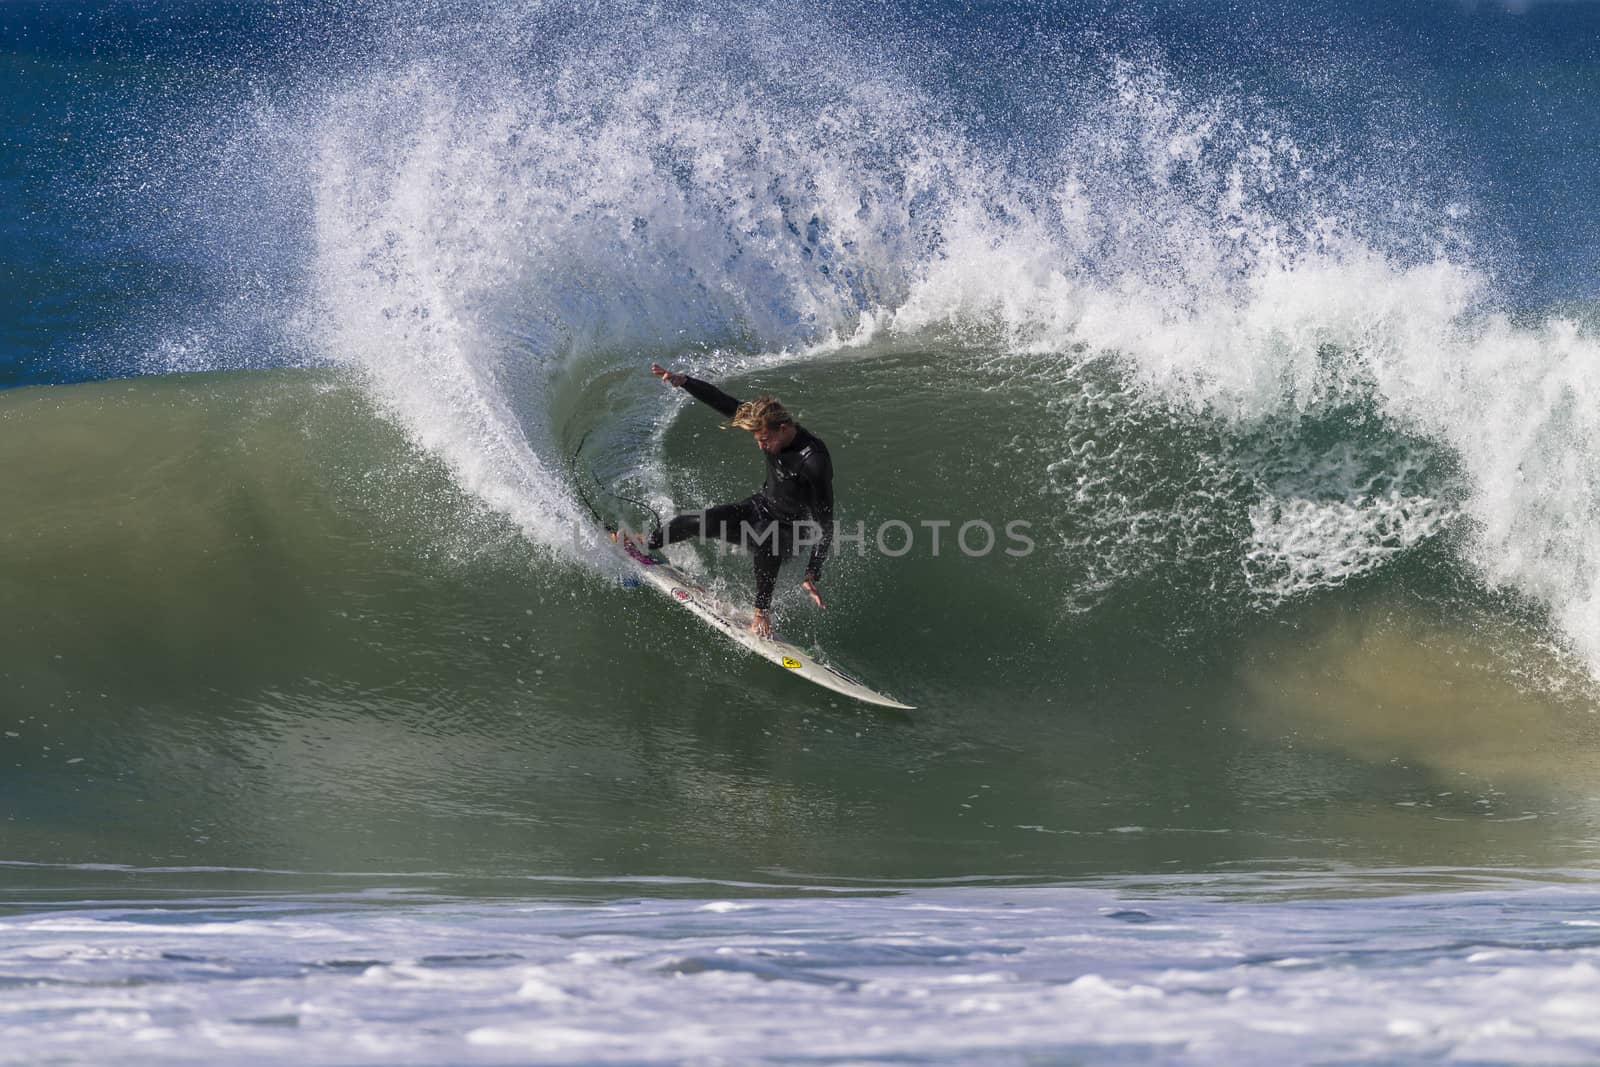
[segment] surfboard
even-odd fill
[[[671,600],[745,648],[782,667],[789,673],[824,688],[867,704],[903,710],[915,708],[875,691],[840,669],[777,637],[761,638],[748,629],[754,613],[752,609],[729,603],[718,597],[701,583],[668,562],[641,551],[636,545],[622,538],[616,546],[643,580]]]

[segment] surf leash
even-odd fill
[[[600,492],[622,502],[631,504],[651,514],[655,520],[656,529],[661,529],[664,525],[659,512],[648,503],[620,493],[606,487],[593,472],[589,471],[589,475]],[[616,528],[615,524],[607,522],[581,487],[581,480],[574,477],[574,488],[580,499],[607,532],[614,532]],[[568,461],[569,470],[576,476],[578,458],[592,430],[585,432]]]

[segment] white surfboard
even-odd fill
[[[669,563],[651,557],[625,541],[617,546],[646,582],[742,646],[783,667],[790,673],[830,690],[868,704],[911,711],[913,707],[875,691],[831,665],[820,661],[803,650],[778,638],[762,638],[749,631],[753,610],[723,601],[696,580]]]

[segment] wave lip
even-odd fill
[[[1356,402],[1456,463],[1450,476],[1413,477],[1399,460],[1382,491],[1264,479],[1235,547],[1259,606],[1345,583],[1450,529],[1485,582],[1540,601],[1572,647],[1600,673],[1600,547],[1585,533],[1600,496],[1581,370],[1593,358],[1593,336],[1576,317],[1506,315],[1513,250],[1444,142],[1389,72],[1337,99],[1355,110],[1346,121],[1298,80],[1273,83],[1277,97],[1198,77],[1173,49],[1081,27],[1020,46],[1034,62],[1028,77],[968,77],[961,49],[982,53],[982,39],[925,31],[890,14],[864,21],[842,8],[623,7],[601,18],[561,3],[524,11],[448,4],[419,36],[412,6],[394,2],[364,18],[360,45],[319,52],[294,88],[232,114],[191,169],[211,221],[235,248],[270,247],[300,284],[280,314],[306,358],[350,368],[414,441],[440,457],[467,491],[512,519],[533,543],[569,559],[595,560],[597,539],[565,462],[574,442],[601,423],[644,445],[669,414],[663,396],[628,377],[655,357],[715,368],[875,355],[883,344],[950,342],[956,369],[998,350],[1035,368],[1034,382],[1109,362],[1127,382],[1126,404],[1216,421],[1236,438]],[[192,369],[207,348],[172,336],[149,358]],[[216,156],[226,180],[197,176]]]

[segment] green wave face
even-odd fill
[[[621,586],[595,553],[534,545],[525,528],[474,498],[342,378],[311,372],[232,373],[116,381],[0,394],[0,709],[5,853],[10,860],[272,868],[325,878],[338,871],[451,871],[462,877],[674,875],[760,879],[1063,877],[1117,871],[1205,870],[1234,863],[1576,864],[1594,823],[1582,789],[1598,751],[1584,676],[1553,650],[1537,612],[1483,591],[1454,556],[1454,466],[1356,402],[1323,418],[1237,425],[1140,401],[1133,384],[1089,362],[1065,382],[970,347],[935,342],[876,346],[864,358],[728,367],[720,379],[733,392],[776,391],[834,451],[842,520],[867,525],[869,551],[843,545],[826,573],[827,612],[811,610],[787,567],[777,608],[787,633],[920,709],[907,716],[851,706],[731,647],[661,598]],[[555,380],[546,399],[552,470],[584,439],[570,494],[590,480],[685,508],[749,493],[761,477],[756,449],[705,409],[660,417],[658,385],[600,364]],[[1348,532],[1351,573],[1319,586],[1279,529]],[[966,521],[1026,522],[1034,551],[970,556],[949,542]],[[1319,499],[1289,492],[1293,475],[1334,460],[1383,491]],[[686,548],[679,555],[737,593],[750,581],[742,558]],[[895,519],[915,530],[914,549],[898,556],[877,552],[870,532]],[[923,521],[951,521],[936,556]],[[1441,525],[1408,543],[1405,523],[1429,517]]]

